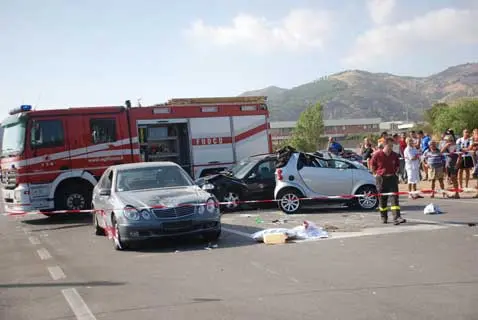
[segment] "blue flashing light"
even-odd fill
[[[22,105],[18,108],[16,108],[10,111],[9,114],[11,115],[19,113],[31,111],[32,110],[32,106],[30,105]]]
[[[22,112],[30,111],[32,110],[32,106],[30,105],[21,105],[21,107],[20,108]]]

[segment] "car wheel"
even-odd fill
[[[121,236],[119,226],[114,217],[113,215],[112,219],[113,235],[112,237],[114,249],[119,251],[128,249],[128,244],[125,242],[121,240]]]
[[[95,231],[95,235],[102,236],[106,235],[105,234],[105,230],[101,227],[100,227],[98,223],[98,219],[97,215],[100,213],[93,211],[92,214],[93,218],[93,222]]]
[[[293,189],[289,189],[287,190],[281,191],[278,197],[278,205],[279,207],[284,213],[289,214],[293,214],[298,212],[301,208],[302,203],[301,202],[302,194],[298,191]]]
[[[378,205],[377,189],[375,187],[371,186],[363,186],[357,190],[356,195],[362,195],[359,197],[355,198],[354,203],[355,201],[355,207],[366,210],[374,210]]]
[[[206,232],[202,234],[203,239],[208,242],[213,242],[217,241],[220,238],[221,232],[220,228],[219,230],[211,231]]]
[[[230,211],[238,209],[240,206],[240,195],[238,192],[234,191],[226,191],[222,198],[223,202],[230,202],[226,204],[225,203],[224,207],[226,210],[230,210]]]

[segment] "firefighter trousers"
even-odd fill
[[[399,195],[381,195],[379,198],[379,209],[382,219],[386,221],[388,217],[388,209],[387,205],[388,201],[388,198],[390,198],[391,206],[390,208],[393,215],[393,219],[396,220],[401,217],[400,211],[399,200]],[[380,193],[398,193],[399,189],[399,179],[397,175],[392,175],[390,176],[377,176],[376,181],[377,191]]]

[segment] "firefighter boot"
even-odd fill
[[[388,208],[379,208],[380,213],[381,217],[382,223],[387,224],[388,220]]]
[[[391,208],[393,216],[394,221],[394,225],[398,225],[406,222],[406,219],[402,218],[400,212],[400,207],[398,206],[392,206]]]

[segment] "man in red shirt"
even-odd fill
[[[371,169],[376,178],[376,185],[379,193],[398,193],[399,189],[398,173],[400,168],[400,156],[392,150],[394,141],[392,138],[386,138],[383,149],[376,152],[371,159]],[[391,209],[393,216],[395,225],[398,225],[407,221],[403,218],[402,218],[400,213],[399,198],[397,194],[390,196],[391,200]],[[387,223],[388,219],[388,210],[387,205],[388,199],[388,195],[381,195],[379,198],[379,209],[383,223]]]

